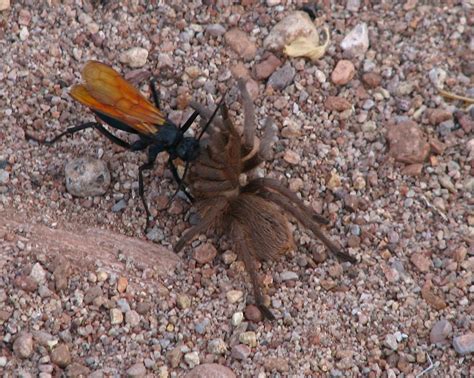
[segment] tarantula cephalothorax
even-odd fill
[[[242,186],[239,181],[240,175],[253,169],[268,156],[274,136],[274,129],[271,121],[267,120],[262,142],[255,136],[256,128],[253,104],[243,81],[238,81],[244,110],[244,129],[241,137],[229,117],[226,105],[222,105],[222,118],[215,118],[209,132],[209,138],[202,142],[201,153],[193,165],[186,181],[196,200],[196,205],[201,217],[199,223],[190,229],[176,244],[175,251],[181,250],[183,246],[197,235],[212,229],[220,235],[227,234],[231,238],[237,255],[242,259],[249,274],[254,290],[255,302],[266,318],[274,319],[272,312],[265,306],[255,262],[275,258],[293,247],[293,239],[285,213],[289,214],[314,233],[326,246],[329,250],[344,261],[356,262],[355,258],[345,253],[322,233],[318,225],[329,223],[326,219],[316,214],[310,209],[291,191],[274,179],[268,178],[256,178]],[[198,104],[191,104],[201,115],[204,121],[209,118],[212,112]]]

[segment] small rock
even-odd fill
[[[228,368],[224,366],[214,363],[209,363],[207,364],[203,364],[198,366],[194,368],[185,375],[185,378],[236,378],[236,375]]]
[[[240,344],[233,346],[231,350],[231,356],[235,359],[239,360],[243,360],[247,359],[251,352],[251,350],[249,346],[243,344]]]
[[[252,60],[255,56],[257,51],[257,47],[255,42],[251,41],[246,33],[236,28],[234,28],[225,33],[224,37],[226,42],[234,52],[236,52],[239,56],[245,60]]]
[[[178,367],[182,358],[183,354],[181,344],[176,347],[168,352],[166,356],[172,368],[174,368]]]
[[[207,26],[205,30],[208,34],[214,37],[217,37],[223,35],[226,31],[225,27],[219,24],[211,24]]]
[[[112,206],[111,210],[115,213],[119,212],[123,210],[127,207],[127,203],[126,200],[122,199],[121,199]]]
[[[33,337],[31,333],[23,332],[18,335],[13,344],[13,352],[18,358],[25,359],[29,358],[33,352]]]
[[[86,305],[91,304],[94,300],[95,299],[103,294],[102,291],[101,287],[98,285],[91,287],[85,292],[84,297],[84,302]]]
[[[442,343],[446,342],[448,337],[451,335],[452,331],[452,327],[451,323],[447,320],[446,319],[442,319],[436,323],[435,324],[432,328],[430,334],[430,339],[431,343]]]
[[[423,253],[416,253],[411,256],[410,260],[416,267],[420,272],[428,272],[432,266],[432,262],[430,258],[428,257]]]
[[[239,341],[242,343],[251,347],[255,347],[257,345],[257,341],[255,332],[251,331],[247,331],[249,332],[244,332],[239,335]]]
[[[388,139],[390,146],[389,154],[394,157],[397,161],[409,164],[417,163],[421,163],[429,156],[430,146],[424,134],[415,122],[411,121],[405,121],[401,123],[392,123],[388,125],[387,139]]]
[[[368,133],[376,131],[377,127],[376,123],[373,121],[366,121],[361,127],[362,131]]]
[[[326,185],[329,189],[333,190],[341,186],[341,181],[340,177],[336,173],[332,173],[327,180]]]
[[[71,274],[72,270],[71,265],[69,261],[63,258],[59,257],[56,262],[56,266],[53,272],[53,274],[55,281],[55,287],[57,291],[65,290],[68,286],[68,279]]]
[[[385,346],[390,349],[396,351],[398,348],[398,343],[396,338],[395,335],[391,334],[387,334],[384,340],[384,346]]]
[[[15,277],[14,282],[15,287],[16,287],[27,292],[32,292],[36,291],[38,287],[38,283],[37,282],[34,278],[30,276],[26,276],[22,275],[22,276]]]
[[[351,81],[355,74],[355,69],[354,65],[351,61],[347,60],[339,60],[331,75],[331,79],[334,84],[339,85],[345,85]]]
[[[453,341],[453,345],[457,353],[461,355],[465,355],[469,353],[473,353],[474,351],[474,333],[470,333],[463,335],[455,337],[454,337]]]
[[[29,31],[27,27],[25,26],[23,26],[20,30],[19,37],[21,41],[26,41],[28,39],[29,35]]]
[[[436,67],[430,70],[428,75],[430,80],[435,87],[436,88],[441,88],[441,90],[444,86],[444,83],[446,79],[447,75],[446,71],[441,68],[436,68]]]
[[[244,314],[241,312],[237,312],[232,315],[232,318],[231,322],[234,327],[235,327],[239,326],[244,318]]]
[[[78,363],[73,362],[67,367],[66,372],[66,376],[69,377],[84,377],[89,376],[91,370],[87,367]]]
[[[66,187],[69,193],[77,197],[83,197],[103,195],[107,190],[110,184],[110,173],[105,163],[100,160],[87,157],[82,157],[71,161],[65,166]]]
[[[138,47],[134,47],[120,54],[119,59],[120,62],[126,64],[132,68],[138,68],[142,67],[146,64],[148,55],[148,51],[144,48]]]
[[[117,325],[122,323],[123,321],[123,315],[122,311],[116,308],[114,308],[110,310],[110,320],[112,325]]]
[[[370,73],[366,73],[362,76],[362,80],[365,85],[369,88],[377,88],[381,83],[382,79],[381,75],[378,74],[373,72],[368,72]]]
[[[117,291],[120,293],[124,293],[126,290],[128,285],[128,281],[126,277],[121,276],[121,277],[118,278],[117,285]]]
[[[133,310],[130,310],[126,312],[125,317],[126,324],[127,324],[131,327],[135,327],[139,325],[140,323],[140,316],[137,312]]]
[[[211,263],[217,254],[217,251],[215,247],[210,243],[205,243],[196,248],[193,254],[193,258],[200,264],[206,264]]]
[[[237,257],[237,255],[233,252],[229,250],[222,254],[222,259],[225,264],[229,265],[236,261]]]
[[[329,275],[333,278],[337,278],[340,277],[343,273],[343,269],[341,264],[336,264],[329,267],[328,271]]]
[[[182,310],[185,309],[189,308],[191,304],[191,300],[189,296],[185,294],[179,294],[176,299],[177,304],[178,308]]]
[[[243,292],[239,290],[231,290],[226,293],[226,296],[229,303],[233,304],[239,301],[243,298]]]
[[[277,68],[281,66],[282,62],[274,55],[270,53],[266,58],[254,66],[253,72],[256,79],[261,80],[267,79]]]
[[[10,0],[0,0],[0,11],[2,11],[6,10],[10,8]]]
[[[324,105],[327,110],[341,112],[351,108],[353,106],[352,105],[349,101],[344,98],[336,96],[328,96],[325,101]]]
[[[224,354],[227,350],[227,345],[224,340],[221,339],[221,338],[217,338],[210,341],[209,340],[208,347],[208,351],[213,354],[219,355],[220,354]]]
[[[415,177],[420,176],[422,172],[423,168],[423,164],[419,163],[414,163],[416,164],[411,164],[404,167],[401,171],[402,174],[405,175]]]
[[[71,362],[71,355],[69,349],[67,345],[63,343],[59,343],[54,349],[51,353],[51,362],[57,365],[62,368],[66,368]]]
[[[287,163],[295,165],[299,164],[301,159],[300,155],[293,151],[289,150],[287,150],[284,155],[283,158]]]
[[[146,235],[147,238],[152,241],[159,241],[163,240],[165,236],[163,230],[160,228],[156,226],[154,226]]]
[[[145,377],[146,373],[146,369],[143,363],[140,362],[133,365],[128,369],[127,369],[126,373],[127,377],[131,377],[129,378],[136,377]]]
[[[442,297],[436,295],[432,290],[432,285],[431,281],[427,280],[423,286],[421,292],[422,298],[435,309],[438,310],[442,310],[448,306]]]
[[[281,373],[285,373],[289,371],[289,366],[288,362],[285,358],[277,357],[269,357],[264,360],[264,366],[266,370],[270,372],[273,371],[277,371]]]
[[[0,169],[0,183],[1,185],[5,185],[9,182],[10,174],[9,172],[3,169]]]
[[[359,23],[345,36],[341,43],[341,48],[352,55],[363,55],[368,50],[369,44],[369,38],[367,24],[365,23]]]
[[[206,333],[206,329],[210,322],[211,321],[207,318],[204,319],[204,320],[196,324],[195,329],[196,332],[201,335]]]
[[[247,305],[244,311],[245,317],[246,319],[254,322],[258,322],[262,321],[263,317],[263,316],[261,312],[257,306],[253,305]]]
[[[272,87],[277,90],[282,90],[292,83],[296,74],[296,71],[289,61],[284,66],[280,68],[271,75],[268,80],[267,85]]]
[[[30,275],[38,284],[41,284],[45,282],[46,278],[46,272],[43,268],[40,263],[35,263],[32,268]]]
[[[280,274],[280,278],[282,281],[297,280],[298,280],[298,274],[294,272],[290,271],[286,271],[281,273]]]
[[[452,119],[452,113],[444,109],[432,109],[431,111],[427,112],[429,122],[433,125],[438,125],[442,122],[447,121]]]
[[[194,351],[192,352],[187,353],[184,355],[184,359],[190,368],[192,368],[200,364],[200,360],[198,352]]]

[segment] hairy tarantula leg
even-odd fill
[[[209,109],[199,103],[194,101],[190,101],[189,104],[194,110],[198,111],[201,117],[207,121],[211,116],[213,112]],[[218,116],[216,116],[213,121],[214,124],[220,128],[222,127],[222,119]]]
[[[250,249],[247,242],[245,241],[243,236],[245,232],[242,227],[234,223],[234,226],[232,230],[233,235],[233,239],[236,244],[237,251],[239,256],[241,256],[244,262],[246,269],[250,276],[253,288],[255,300],[255,303],[262,313],[264,317],[270,320],[275,320],[273,313],[265,306],[260,284],[254,259],[248,251]]]
[[[296,194],[287,188],[281,185],[276,179],[266,178],[258,178],[251,181],[244,189],[245,192],[258,192],[259,190],[263,190],[267,191],[270,189],[282,195],[287,198],[298,206],[301,210],[303,212],[314,221],[321,224],[329,224],[329,220],[313,212],[300,200]]]
[[[218,169],[197,163],[191,168],[191,172],[197,176],[198,176],[199,180],[220,181],[225,181],[227,178],[224,173],[222,169]]]
[[[302,224],[307,228],[311,230],[325,245],[334,255],[344,261],[348,261],[354,264],[358,262],[356,259],[345,252],[339,247],[330,240],[319,228],[314,221],[305,217],[305,214],[299,209],[295,208],[287,198],[280,194],[269,191],[265,191],[267,192],[260,193],[261,196],[273,202],[282,208],[293,216]]]
[[[179,252],[184,246],[187,243],[194,238],[198,234],[206,232],[207,230],[215,220],[215,218],[219,216],[226,205],[228,201],[216,201],[216,198],[211,199],[215,205],[211,209],[207,215],[200,220],[200,223],[193,227],[182,236],[177,243],[174,248],[174,252]]]
[[[249,151],[253,150],[255,138],[256,130],[255,109],[250,95],[247,90],[246,85],[246,81],[242,78],[238,80],[238,86],[241,93],[244,116],[243,142],[243,146]]]
[[[271,118],[268,117],[265,121],[264,128],[264,133],[261,142],[259,155],[265,160],[270,160],[272,156],[273,151],[272,151],[274,143],[278,140],[277,135],[277,131],[278,129]]]
[[[234,188],[235,186],[233,183],[227,180],[225,181],[216,181],[202,180],[200,177],[199,181],[196,181],[192,184],[192,188],[198,191],[206,191],[204,192],[213,191],[222,191],[222,192],[230,190]]]

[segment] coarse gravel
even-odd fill
[[[0,371],[9,376],[151,376],[164,377],[197,376],[325,376],[414,377],[432,364],[431,376],[456,377],[474,376],[473,350],[474,342],[474,214],[474,114],[460,101],[447,101],[434,86],[465,96],[474,97],[474,7],[469,0],[378,2],[348,0],[343,2],[322,1],[316,11],[317,25],[327,25],[332,38],[325,55],[317,62],[285,56],[281,51],[266,51],[262,44],[277,22],[302,7],[303,1],[156,0],[148,1],[26,0],[0,3],[0,360]],[[236,76],[246,76],[261,127],[266,116],[271,116],[280,130],[274,159],[255,172],[279,179],[332,222],[327,232],[360,260],[354,267],[327,257],[322,245],[294,223],[295,250],[275,262],[262,263],[261,273],[276,321],[263,321],[253,303],[251,284],[227,241],[202,235],[175,257],[171,248],[193,221],[193,210],[182,195],[166,206],[176,187],[162,154],[152,172],[146,174],[146,196],[154,219],[152,229],[144,235],[145,217],[138,191],[138,170],[146,155],[123,150],[90,129],[47,147],[25,139],[25,132],[48,138],[69,127],[93,120],[92,113],[71,99],[67,88],[79,82],[81,68],[90,58],[105,62],[135,81],[153,74],[157,79],[163,111],[178,125],[192,113],[186,103],[192,99],[211,106],[226,92],[232,115],[241,125],[242,113],[237,99]],[[74,197],[66,190],[65,165],[81,157],[97,159],[107,164],[111,183],[104,195]],[[369,45],[353,49],[340,43],[350,32],[363,33],[367,25]],[[149,94],[149,85],[142,79],[139,89]]]

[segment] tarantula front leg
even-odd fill
[[[227,200],[223,197],[208,199],[201,202],[201,206],[204,208],[208,208],[210,209],[200,221],[197,225],[193,227],[182,236],[177,243],[174,248],[174,252],[179,252],[183,248],[185,244],[192,240],[196,235],[206,232],[216,219],[219,218],[227,205]]]
[[[249,252],[252,247],[248,242],[250,237],[248,236],[244,226],[243,226],[235,220],[231,227],[232,240],[235,244],[237,255],[241,257],[244,262],[247,272],[249,273],[253,288],[256,306],[260,309],[264,317],[270,320],[274,320],[275,318],[273,314],[264,303],[264,298],[262,292],[260,283],[254,258]]]
[[[262,190],[257,194],[262,197],[273,202],[289,213],[304,226],[312,231],[316,237],[322,241],[330,252],[331,252],[337,257],[344,261],[348,261],[354,264],[358,261],[357,260],[345,252],[328,238],[319,228],[315,221],[307,217],[305,213],[299,208],[294,206],[288,198],[278,193],[268,190]]]

